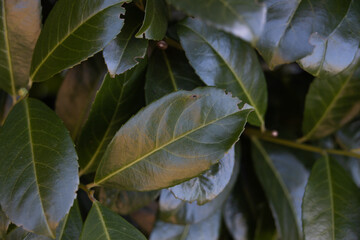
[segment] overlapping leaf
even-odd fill
[[[12,231],[6,236],[5,240],[51,240],[52,238],[35,234],[24,230],[23,228],[19,227]]]
[[[79,162],[81,169],[80,174],[95,172],[98,165],[109,143],[119,129],[142,105],[143,98],[139,97],[140,91],[143,85],[143,73],[146,66],[146,61],[142,61],[142,63],[135,68],[120,75],[113,79],[110,75],[106,75],[105,79],[98,93],[97,94],[88,119],[80,135],[77,147],[79,156]]]
[[[187,60],[183,51],[178,50],[173,48],[168,48],[166,51],[162,50],[158,50],[154,52],[149,60],[149,63],[146,76],[146,80],[145,91],[147,104],[162,97],[165,95],[178,90],[192,90],[197,87],[205,85],[204,84],[195,73],[195,72],[189,64]]]
[[[235,1],[231,0],[212,0],[214,1],[200,0],[195,1],[189,0],[184,0],[180,1],[174,0],[166,0],[171,4],[180,9],[193,16],[199,17],[203,20],[221,30],[223,30],[254,44],[260,36],[264,26],[266,17],[266,8],[264,4],[260,4],[258,1],[252,0],[239,0]]]
[[[256,173],[262,185],[268,200],[274,216],[276,225],[281,238],[286,239],[302,239],[301,210],[302,199],[309,174],[305,168],[297,159],[295,155],[283,148],[275,147],[275,145],[266,145],[255,138],[252,138],[253,146],[252,151]]]
[[[68,133],[61,121],[45,104],[33,99],[25,99],[18,103],[10,113],[0,133],[0,161],[1,165],[0,172],[0,198],[2,208],[12,222],[38,234],[55,237],[55,231],[58,224],[68,211],[73,203],[78,183],[78,170],[77,157],[74,146]]]
[[[360,87],[360,70],[350,70],[336,76],[322,79],[315,79],[310,88],[306,98],[303,125],[303,131],[304,137],[300,140],[303,141],[313,138],[319,138],[324,137],[334,132],[355,117],[360,111],[360,97],[359,93]]]
[[[320,239],[328,240],[351,239],[358,239],[360,236],[360,231],[358,227],[360,223],[360,192],[346,171],[334,160],[327,156],[318,160],[313,167],[306,189],[303,202],[303,222],[305,239]]]
[[[95,184],[111,187],[116,187],[126,190],[133,190],[148,191],[173,186],[196,176],[209,169],[213,164],[217,163],[238,139],[244,127],[248,114],[252,111],[251,107],[219,89],[208,87],[196,89],[192,91],[179,91],[168,95],[154,102],[139,112],[132,118],[118,131],[108,147],[100,164],[95,177]]]
[[[146,238],[133,226],[126,221],[121,217],[115,213],[108,209],[102,206],[98,202],[94,202],[85,222],[83,230],[81,235],[80,240],[94,240],[98,239],[111,240],[125,239],[134,240],[145,240]]]
[[[223,212],[224,221],[226,225],[228,230],[232,236],[234,240],[243,240],[248,238],[248,228],[249,228],[245,214],[243,210],[239,205],[238,201],[236,201],[236,198],[232,195],[230,195],[226,202],[224,207]],[[234,188],[235,190],[234,191],[238,192],[236,188]]]
[[[29,74],[31,59],[36,42],[41,30],[41,0],[2,0],[0,3],[0,87],[11,95],[16,96],[19,88],[27,87],[29,80]]]
[[[4,212],[2,210],[0,205],[0,237],[1,239],[5,239],[5,238],[9,224],[10,224],[10,221]]]
[[[227,90],[247,103],[254,107],[254,112],[249,115],[249,123],[265,128],[264,117],[267,105],[267,92],[265,79],[256,55],[254,51],[249,45],[233,36],[208,26],[199,20],[191,19],[190,18],[178,25],[178,32],[182,45],[189,60],[196,72],[207,85],[223,88]]]
[[[358,117],[353,121],[346,125],[337,132],[336,134],[338,141],[342,147],[349,151],[352,151],[360,154],[360,118]]]
[[[136,38],[137,37],[155,40],[160,40],[164,38],[167,29],[168,21],[167,17],[168,13],[167,12],[168,10],[166,5],[165,0],[148,0],[146,3],[145,15],[142,26],[136,34]]]
[[[94,1],[80,0],[76,1],[70,0],[59,0],[48,16],[35,48],[31,65],[30,75],[31,81],[44,81],[59,72],[75,65],[103,49],[120,31],[123,25],[123,21],[120,17],[120,14],[124,14],[125,10],[120,6],[126,1],[122,0],[112,0]]]
[[[60,223],[56,231],[56,240],[72,240],[79,239],[82,229],[83,223],[77,199],[76,201],[75,199],[74,204],[70,210],[70,211]]]
[[[140,59],[144,58],[146,53],[148,44],[148,40],[144,39],[135,38],[135,34],[141,24],[141,12],[134,7],[129,6],[126,11],[125,22],[124,26],[121,31],[119,35],[107,45],[103,52],[104,58],[111,76],[113,77],[116,75],[121,74],[128,70],[132,68],[139,63]]]

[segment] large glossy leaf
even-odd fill
[[[138,32],[136,33],[136,37],[143,37],[147,39],[160,40],[164,38],[167,29],[168,21],[167,17],[168,13],[167,12],[168,10],[166,5],[165,0],[147,0],[146,2],[145,17],[142,25]]]
[[[257,46],[259,51],[271,68],[280,64],[293,62],[305,57],[313,52],[314,48],[313,44],[310,40],[311,36],[317,35],[325,39],[343,21],[343,17],[347,14],[348,8],[351,0],[327,0],[323,1],[315,0],[311,0],[307,1],[303,0],[265,0],[268,10],[266,24]]]
[[[80,240],[94,240],[98,239],[111,240],[125,239],[138,240],[145,240],[146,238],[133,226],[126,221],[121,217],[115,213],[99,204],[98,202],[94,202],[85,222],[83,230],[81,235]]]
[[[315,47],[312,54],[300,60],[301,66],[307,71],[316,76],[323,77],[330,75],[334,75],[341,72],[353,64],[359,61],[359,56],[357,56],[359,50],[360,42],[360,17],[359,13],[360,9],[360,2],[355,0],[348,1],[336,0],[328,1],[330,3],[321,3],[321,13],[329,12],[333,12],[333,14],[327,16],[326,21],[321,28],[317,28],[310,38],[310,44],[314,45]],[[322,7],[326,4],[327,8]]]
[[[238,139],[244,128],[248,114],[253,110],[249,105],[242,103],[237,99],[217,88],[205,87],[207,88],[198,88],[192,91],[179,91],[168,95],[154,102],[139,112],[132,118],[118,131],[108,147],[100,164],[95,177],[95,184],[111,187],[116,187],[126,190],[133,190],[148,191],[173,186],[196,176],[207,170],[214,164],[219,161]]]
[[[31,75],[30,77],[32,81],[44,81],[62,70],[66,69],[75,65],[103,49],[120,31],[123,25],[123,21],[120,17],[125,11],[121,6],[125,0],[98,0],[94,1],[80,0],[76,1],[70,0],[59,0],[48,16],[35,48],[30,71]]]
[[[83,224],[78,202],[79,201],[75,200],[74,204],[70,210],[70,211],[60,223],[56,231],[56,240],[72,240],[79,239],[81,232]]]
[[[29,72],[32,55],[36,42],[41,30],[41,0],[2,0],[0,3],[0,80],[0,87],[10,94],[16,97],[18,88],[27,87],[29,80]]]
[[[119,35],[107,45],[103,52],[103,55],[109,71],[112,77],[118,74],[121,74],[128,70],[132,68],[139,63],[139,59],[143,59],[146,53],[148,44],[148,40],[144,39],[135,38],[135,34],[141,24],[141,15],[140,11],[135,8],[130,6],[126,9],[125,23]]]
[[[121,126],[142,106],[143,98],[139,97],[141,93],[141,88],[143,88],[143,73],[146,66],[146,61],[142,61],[142,63],[135,68],[120,75],[113,79],[110,75],[106,75],[105,79],[98,93],[97,94],[88,119],[80,135],[77,147],[79,156],[79,162],[81,169],[80,174],[95,172],[98,165],[109,143]]]
[[[192,90],[197,87],[205,85],[196,74],[188,62],[183,51],[178,50],[173,48],[168,48],[166,51],[162,50],[156,50],[149,59],[149,63],[146,75],[146,79],[145,92],[147,104],[160,98],[169,93],[180,90]]]
[[[170,188],[169,190],[173,193],[176,198],[184,201],[191,202],[197,201],[197,204],[201,205],[206,203],[210,201],[219,195],[225,188],[228,184],[232,175],[235,164],[235,151],[233,146],[218,163],[214,165],[206,172],[200,176]]]
[[[303,141],[314,138],[319,138],[324,137],[334,132],[355,117],[360,111],[360,97],[359,93],[360,87],[360,70],[356,71],[352,70],[349,76],[347,72],[332,77],[321,79],[315,79],[310,88],[306,98],[303,125],[303,131],[304,137],[300,140]]]
[[[256,173],[262,185],[270,205],[278,231],[282,239],[302,239],[301,212],[302,197],[304,193],[309,173],[299,161],[295,155],[285,148],[282,148],[275,145],[266,144],[261,142],[256,138],[252,138],[252,151]]]
[[[113,211],[122,215],[126,215],[135,211],[147,205],[153,201],[159,196],[160,192],[158,191],[141,192],[131,191],[124,191],[116,189],[106,188],[100,188],[99,193],[99,201],[105,206],[109,208]]]
[[[352,151],[360,154],[360,117],[357,117],[355,120],[346,125],[337,132],[336,135],[338,141],[342,147],[349,151]]]
[[[249,45],[233,36],[208,26],[199,20],[191,19],[190,18],[178,25],[178,32],[182,45],[189,60],[196,72],[207,85],[223,88],[227,90],[247,103],[254,107],[254,112],[249,115],[249,122],[253,124],[264,128],[264,116],[267,105],[267,92],[265,79],[260,65],[255,52]]]
[[[314,164],[306,189],[303,202],[303,222],[305,239],[333,240],[348,239],[360,239],[360,230],[358,226],[360,225],[360,192],[346,171],[333,159],[328,156],[324,156]]]
[[[0,205],[0,239],[5,239],[6,233],[7,233],[8,227],[10,223],[10,221],[4,212],[2,210]]]
[[[99,55],[86,61],[68,71],[59,90],[55,104],[55,109],[58,116],[63,120],[65,125],[70,132],[73,139],[76,139],[80,133],[81,129],[85,123],[87,118],[88,118],[91,106],[95,97],[96,92],[104,78],[106,67],[102,59],[101,60]]]
[[[264,4],[261,4],[254,0],[213,0],[215,1],[199,0],[195,1],[189,0],[184,0],[180,1],[174,0],[166,0],[171,4],[184,11],[192,16],[200,17],[203,20],[221,30],[223,30],[254,44],[260,36],[264,26],[266,17],[266,8]]]
[[[200,222],[195,224],[179,225],[164,222],[160,221],[157,221],[154,229],[150,236],[150,240],[215,240],[219,239],[220,228],[221,222],[221,211],[219,208],[216,213],[211,216],[211,217]]]
[[[0,133],[0,179],[0,197],[2,208],[12,222],[38,234],[54,237],[57,225],[69,210],[75,199],[78,182],[78,170],[77,157],[74,146],[66,129],[59,118],[45,104],[33,99],[25,99],[18,103],[10,113]]]

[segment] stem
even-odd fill
[[[181,45],[182,44],[180,44],[174,40],[168,37],[165,37],[164,40],[168,45],[173,47],[179,50],[184,51],[184,50]]]
[[[94,183],[89,183],[91,184],[87,184],[86,187],[88,189],[90,189],[94,187],[97,187],[98,185]]]
[[[96,200],[94,196],[95,191],[90,189],[90,188],[87,187],[88,185],[79,184],[79,189],[80,189],[86,192],[89,198],[92,202],[95,202]]]
[[[267,132],[265,133],[261,133],[260,131],[253,129],[250,128],[245,130],[245,134],[249,136],[250,137],[255,137],[265,141],[289,147],[317,153],[324,154],[326,153],[331,154],[345,156],[352,157],[360,159],[360,154],[355,153],[341,150],[333,149],[326,149],[296,142],[288,140],[277,138],[272,136]]]

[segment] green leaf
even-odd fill
[[[348,174],[337,162],[326,155],[320,159],[314,164],[306,189],[303,201],[303,222],[305,239],[322,239],[326,240],[355,239],[360,239],[360,194],[358,189]]]
[[[254,112],[249,115],[249,122],[254,125],[264,127],[264,116],[267,105],[267,91],[265,79],[260,65],[255,52],[249,45],[239,39],[228,34],[210,27],[199,21],[194,19],[188,19],[178,25],[178,32],[182,45],[189,60],[196,72],[207,85],[226,89],[240,99],[254,107]]]
[[[6,215],[2,210],[1,205],[0,207],[0,239],[5,239],[6,234],[9,226],[10,225],[10,221]]]
[[[162,40],[165,36],[168,24],[168,15],[167,11],[168,11],[166,4],[164,0],[147,0],[146,3],[145,15],[142,26],[136,34],[137,39],[143,37],[147,39],[156,40]]]
[[[57,73],[73,66],[102,50],[120,31],[123,25],[123,21],[119,16],[126,11],[120,6],[126,1],[122,0],[112,0],[94,1],[80,0],[76,1],[70,0],[59,0],[48,16],[35,48],[31,65],[30,75],[31,81],[45,81]]]
[[[16,96],[19,89],[27,87],[29,83],[29,74],[31,59],[36,42],[41,30],[41,0],[2,0],[0,3],[0,80],[0,87],[13,96]]]
[[[127,215],[149,204],[156,199],[159,195],[159,191],[140,192],[132,191],[124,191],[116,189],[104,188],[100,188],[99,193],[99,201],[105,206],[109,208],[113,211],[121,215]]]
[[[171,4],[189,14],[200,18],[218,29],[223,30],[254,44],[260,36],[264,26],[266,17],[266,8],[264,4],[261,4],[254,0],[239,0],[235,1],[229,0],[216,0],[212,1],[204,0],[199,0],[195,1],[189,0],[166,0]]]
[[[252,151],[255,168],[256,173],[264,190],[270,205],[278,231],[282,239],[302,239],[301,214],[301,210],[302,198],[308,178],[309,173],[305,168],[298,160],[296,155],[286,149],[273,145],[262,143],[257,138],[252,138],[253,146]]]
[[[78,182],[79,184],[77,157],[74,146],[66,129],[55,113],[44,104],[34,99],[25,99],[14,106],[0,132],[0,178],[0,199],[3,210],[14,224],[23,226],[27,230],[50,237],[55,237],[55,231],[58,224],[69,210],[75,199]]]
[[[71,69],[67,72],[65,77],[59,90],[55,104],[55,109],[58,116],[63,120],[65,125],[70,132],[73,139],[77,138],[89,115],[90,109],[95,97],[96,92],[104,78],[106,67],[100,55],[90,59]]]
[[[149,103],[162,97],[172,92],[180,90],[192,90],[197,87],[205,85],[196,74],[188,62],[183,51],[178,50],[174,48],[169,47],[166,51],[162,50],[156,50],[152,55],[149,60],[149,64],[147,69],[145,90],[146,102]]]
[[[23,228],[19,227],[9,233],[6,237],[5,239],[8,240],[50,240],[53,239],[45,236],[41,236],[24,230]]]
[[[225,188],[228,184],[232,175],[235,164],[235,155],[234,148],[233,146],[218,163],[214,165],[206,172],[200,176],[192,179],[188,181],[175,186],[169,189],[174,195],[178,199],[189,202],[197,201],[197,204],[200,205],[204,204],[210,201],[219,195]]]
[[[78,141],[77,148],[79,156],[79,162],[81,169],[80,174],[95,172],[98,165],[109,143],[121,126],[141,107],[143,102],[141,97],[139,97],[140,89],[143,88],[143,79],[146,62],[144,59],[143,62],[133,69],[119,75],[114,79],[107,74],[101,87],[97,94],[88,119],[84,126]]]
[[[237,99],[219,89],[207,87],[196,89],[192,91],[179,91],[168,95],[154,102],[139,112],[132,118],[118,131],[108,147],[100,164],[95,177],[95,184],[127,190],[147,191],[160,189],[178,184],[196,176],[207,170],[214,164],[219,161],[238,139],[244,128],[248,114],[252,111],[252,107],[242,103]]]
[[[328,1],[330,3],[321,3],[321,13],[324,13],[324,4],[328,5],[325,11],[333,11],[334,14],[332,14],[327,17],[323,17],[326,22],[310,36],[310,44],[315,46],[311,55],[307,56],[299,61],[302,67],[307,71],[316,76],[323,77],[330,75],[334,75],[339,73],[346,69],[351,65],[359,61],[358,53],[360,44],[360,35],[358,34],[360,31],[360,17],[359,13],[360,9],[360,2],[355,0],[348,1],[336,0]],[[329,4],[333,1],[333,5]]]
[[[317,35],[322,38],[326,38],[342,22],[344,17],[347,13],[351,0],[324,0],[326,1],[311,0],[307,1],[303,0],[291,0],[287,1],[279,0],[265,0],[268,9],[266,25],[258,43],[257,47],[260,53],[271,68],[281,64],[293,62],[312,54],[314,49],[313,42],[309,39]],[[313,53],[317,55],[318,51]]]
[[[164,222],[160,221],[157,221],[154,229],[150,236],[150,240],[215,240],[219,239],[221,222],[221,211],[219,208],[216,213],[209,218],[202,221],[196,224],[178,225]]]
[[[243,209],[243,206],[239,206],[239,204],[236,198],[232,195],[230,195],[226,202],[224,206],[223,213],[223,218],[229,232],[233,238],[233,239],[238,240],[248,239],[248,228],[249,228],[245,214]],[[236,191],[236,187],[235,190],[233,191]]]
[[[8,94],[0,89],[0,129],[7,116],[12,104],[12,100]]]
[[[56,231],[56,240],[72,240],[79,239],[81,233],[82,227],[83,226],[82,219],[78,203],[77,199],[76,201],[75,199],[74,204],[70,210],[70,211],[60,223]]]
[[[360,111],[360,97],[359,93],[360,85],[360,69],[356,71],[350,69],[350,73],[343,73],[336,76],[322,79],[319,78],[314,80],[310,87],[309,91],[306,97],[303,126],[303,133],[304,135],[300,141],[304,141],[310,139],[321,138],[331,134],[355,117]]]
[[[148,40],[144,39],[135,38],[135,34],[141,24],[141,12],[132,6],[128,6],[126,10],[125,23],[119,35],[107,45],[103,52],[103,55],[109,71],[112,77],[118,74],[121,74],[137,65],[139,63],[139,59],[143,59],[147,53]]]
[[[337,130],[336,136],[338,141],[342,147],[349,151],[352,151],[360,154],[360,117],[357,117],[355,120],[346,125],[338,131]]]
[[[115,213],[99,204],[98,202],[94,202],[85,222],[83,230],[81,235],[80,240],[94,240],[98,239],[115,240],[121,239],[146,240],[146,238],[133,226],[126,221],[121,217]]]

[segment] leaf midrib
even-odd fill
[[[166,66],[169,74],[170,79],[174,89],[174,91],[178,91],[178,90],[176,82],[171,66],[168,58],[165,52],[166,51],[161,50]]]
[[[254,110],[257,116],[257,117],[261,124],[261,126],[264,126],[264,121],[258,109],[258,107],[254,102],[252,98],[247,90],[243,84],[241,80],[230,66],[228,63],[222,56],[202,35],[195,31],[191,28],[183,24],[180,24],[196,34],[197,35],[206,43],[209,45],[209,46],[216,54],[225,64],[231,72],[239,84],[249,102],[250,105],[254,107]]]
[[[107,229],[105,221],[100,208],[99,207],[98,203],[96,203],[98,202],[94,203],[97,213],[98,211],[99,219],[100,221],[107,239],[110,240],[111,240],[109,233]]]
[[[146,158],[150,156],[156,152],[161,150],[171,144],[185,137],[190,134],[210,125],[216,122],[226,118],[237,114],[241,112],[239,111],[245,111],[249,109],[238,109],[240,110],[236,112],[225,116],[215,120],[202,125],[201,126],[182,134],[166,143],[161,146],[158,147],[149,152],[137,159],[136,159],[130,163],[111,173],[97,181],[95,181],[95,184],[99,184],[111,178],[115,175],[122,172],[123,171],[136,164]]]

